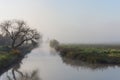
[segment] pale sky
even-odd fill
[[[120,43],[120,0],[0,0],[0,21],[15,19],[25,20],[28,24],[34,28],[36,28],[42,33],[45,38],[49,37],[50,39],[54,38],[61,42],[70,43]]]

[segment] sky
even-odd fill
[[[109,44],[114,43],[120,44],[120,0],[0,0],[0,21],[16,19],[18,19],[26,21],[28,25],[32,28],[36,28],[37,30],[41,32],[41,33],[45,39],[49,38],[50,39],[56,39],[61,42],[64,43],[111,43]]]

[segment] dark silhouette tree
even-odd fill
[[[37,43],[41,37],[41,36],[35,29],[31,29],[24,21],[20,20],[7,20],[9,21],[4,21],[4,22],[0,24],[0,28],[3,36],[8,36],[11,42],[11,48],[15,48],[14,49],[19,47],[23,45],[24,43],[28,43],[33,42],[33,41]]]

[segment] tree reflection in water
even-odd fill
[[[24,72],[24,73],[18,70],[20,66],[21,65],[17,65],[13,67],[11,71],[11,75],[9,74],[5,77],[7,77],[7,80],[41,80],[38,74],[38,70],[35,70],[31,72]]]

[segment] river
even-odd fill
[[[74,61],[66,59],[60,57],[58,52],[57,52],[53,49],[50,48],[49,45],[44,43],[40,47],[36,48],[29,53],[22,61],[20,64],[18,64],[10,69],[0,76],[0,80],[119,80],[120,78],[120,67],[116,65],[96,65],[86,64],[82,62],[76,61]]]

